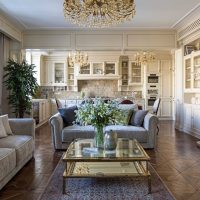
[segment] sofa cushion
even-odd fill
[[[16,152],[16,159],[17,165],[21,165],[19,164],[25,159],[31,154],[32,154],[34,149],[34,145],[33,138],[31,136],[23,135],[10,135],[5,138],[0,139],[0,148],[14,148]]]
[[[16,166],[16,154],[15,149],[5,148],[0,148],[0,181],[10,173]]]
[[[7,135],[4,127],[2,118],[0,118],[0,138],[8,137],[7,136]]]
[[[74,112],[79,109],[76,107],[78,106],[73,106],[66,108],[62,108],[58,109],[58,110],[61,115],[63,119],[63,121],[66,127],[67,126],[72,125],[75,120],[76,113]]]
[[[128,125],[130,121],[133,111],[134,110],[128,109],[130,110],[122,109],[121,112],[123,117],[123,121],[122,125]]]
[[[131,118],[131,125],[141,127],[143,124],[144,119],[146,115],[148,112],[148,110],[137,110],[139,111],[134,111]]]
[[[13,135],[12,130],[11,130],[8,118],[8,115],[7,114],[5,115],[0,116],[0,117],[2,120],[5,130],[7,135]]]
[[[148,139],[148,132],[145,128],[141,127],[138,127],[130,125],[126,126],[120,125],[108,125],[110,126],[106,126],[105,130],[107,131],[111,130],[116,131],[119,138],[132,138],[130,139],[134,138],[136,139],[141,143],[145,143],[149,141],[147,141]]]
[[[94,138],[94,127],[91,125],[82,126],[74,124],[74,125],[69,126],[65,127],[62,131],[62,141],[64,142],[68,142],[78,138]]]

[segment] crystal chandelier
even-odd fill
[[[72,23],[80,25],[80,26],[84,26],[94,28],[100,28],[107,27],[121,23],[128,20],[131,20],[135,14],[135,5],[134,0],[64,0],[63,6],[64,8],[64,14],[65,18],[69,19]]]
[[[88,64],[88,56],[87,54],[80,51],[76,51],[72,53],[69,53],[68,58],[69,65],[74,66],[74,64],[78,64],[80,67],[84,66]]]
[[[135,60],[136,64],[141,65],[141,64],[146,65],[146,64],[154,62],[156,58],[154,54],[150,52],[147,52],[143,51],[145,52],[136,53],[135,56]]]

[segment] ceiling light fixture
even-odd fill
[[[145,65],[149,63],[155,62],[156,57],[154,56],[156,55],[150,52],[143,51],[143,52],[136,53],[135,56],[135,61],[138,65],[142,64]]]
[[[65,18],[69,19],[72,23],[77,24],[81,26],[84,26],[94,28],[101,28],[119,24],[125,22],[123,21],[131,20],[135,14],[135,5],[134,0],[64,0],[63,6],[64,8],[64,14]]]
[[[87,54],[80,51],[74,51],[76,52],[69,53],[68,58],[69,65],[74,66],[74,64],[78,64],[81,68],[82,67],[88,64],[88,56]]]

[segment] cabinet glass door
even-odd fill
[[[55,83],[64,83],[64,63],[55,63],[54,66],[55,67],[54,76]]]
[[[191,59],[189,58],[185,60],[185,89],[187,89],[191,88]]]
[[[131,66],[130,81],[132,83],[137,83],[135,84],[139,83],[142,83],[142,68],[141,64],[136,64],[135,62],[131,62]]]
[[[194,88],[200,88],[200,54],[199,56],[195,56],[193,61],[194,65]]]
[[[122,86],[127,86],[128,84],[128,61],[122,61]]]
[[[93,69],[92,73],[95,74],[103,74],[104,73],[103,70],[103,63],[99,62],[100,63],[92,63],[92,69]]]
[[[105,74],[108,75],[115,75],[115,63],[107,62],[105,64]]]
[[[82,66],[80,68],[79,74],[88,74],[89,76],[90,72],[90,64],[86,64],[88,65]]]

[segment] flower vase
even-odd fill
[[[96,126],[95,129],[95,135],[94,142],[94,146],[99,149],[103,149],[104,147],[104,133],[103,126]]]

